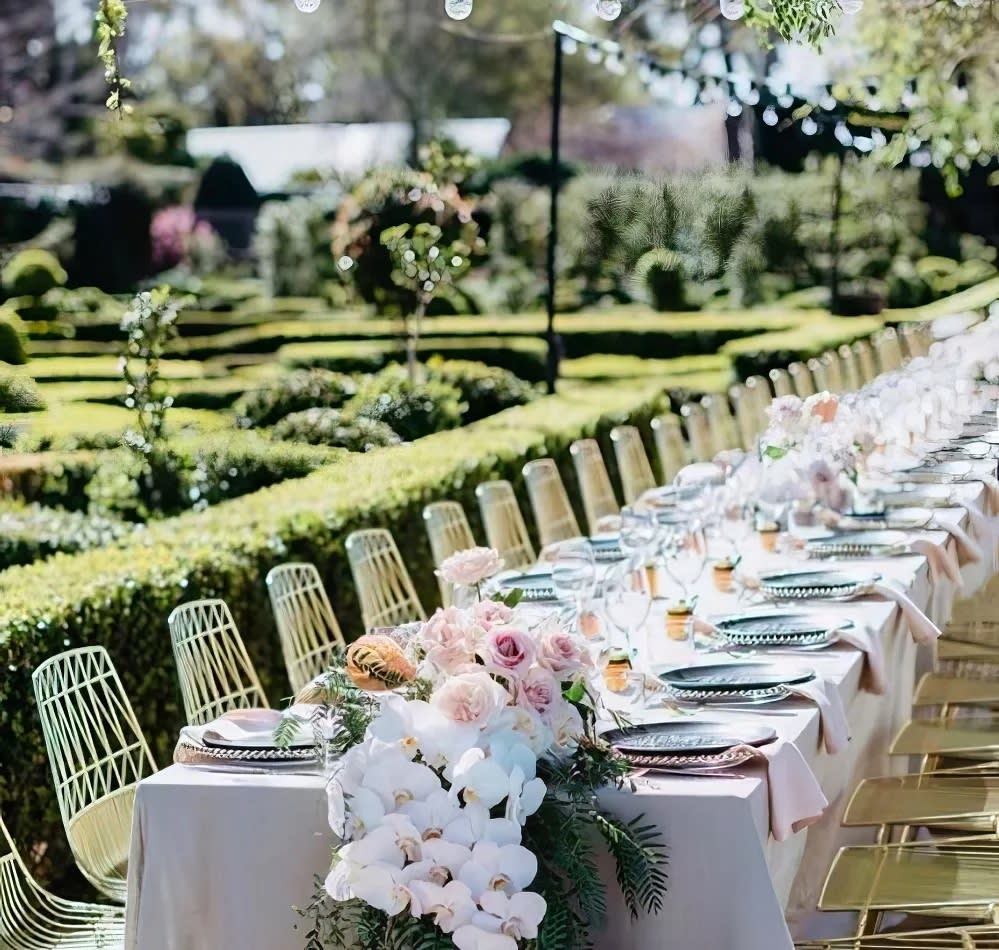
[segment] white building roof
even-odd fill
[[[332,169],[344,175],[356,175],[374,166],[401,164],[405,159],[411,136],[411,126],[403,122],[342,124],[338,123],[204,128],[190,130],[187,135],[187,150],[197,158],[229,157],[240,164],[258,193],[284,189],[294,172],[314,168]],[[510,121],[500,118],[450,120],[439,125],[438,132],[481,158],[493,158],[499,155],[510,129]]]

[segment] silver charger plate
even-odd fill
[[[806,542],[806,552],[811,555],[826,556],[856,557],[890,555],[906,548],[909,540],[906,534],[900,531],[889,529],[864,529],[866,530],[843,531],[812,539]]]
[[[614,562],[624,560],[626,556],[620,547],[620,536],[616,534],[604,536],[591,536],[588,540],[596,561],[602,563]]]
[[[522,591],[524,602],[537,602],[554,601],[558,599],[554,588],[553,575],[549,573],[538,573],[536,574],[520,574],[503,578],[496,585],[499,590],[505,593],[518,589]]]
[[[626,760],[636,767],[653,771],[661,771],[678,774],[710,776],[716,773],[737,767],[750,761],[758,756],[751,748],[744,747],[730,749],[720,753],[699,755],[667,755],[624,753]]]
[[[233,749],[198,744],[181,739],[178,743],[178,748],[201,757],[222,761],[252,763],[295,763],[300,764],[317,761],[317,752],[314,746],[307,749],[294,748],[284,749],[271,748],[265,749]]]
[[[677,721],[671,722],[649,723],[611,730],[601,737],[618,751],[626,754],[687,756],[719,754],[739,745],[761,746],[775,740],[777,734],[775,730],[766,725],[754,723],[734,723]]]
[[[737,646],[756,647],[769,647],[817,648],[833,643],[835,631],[853,626],[853,621],[843,618],[804,613],[781,613],[763,614],[756,613],[727,616],[713,622],[725,641]]]
[[[689,691],[702,691],[722,693],[767,690],[807,682],[815,678],[814,670],[806,668],[788,668],[770,663],[736,661],[716,664],[676,668],[659,674],[659,679],[670,689],[679,694],[685,694]]]
[[[760,577],[760,589],[767,597],[782,600],[821,599],[834,599],[851,597],[861,592],[865,586],[871,582],[871,576],[862,577],[852,573],[837,571],[809,570],[792,570],[768,573]]]

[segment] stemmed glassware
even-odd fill
[[[580,538],[563,542],[559,545],[557,559],[552,568],[552,579],[556,597],[560,600],[570,600],[573,605],[573,621],[578,627],[581,623],[584,610],[595,594],[597,576],[595,559],[592,547],[588,540]]]
[[[624,648],[633,662],[639,653],[635,635],[645,626],[651,607],[651,594],[645,572],[634,568],[624,561],[613,569],[607,579],[603,605],[605,614],[613,629],[624,635]],[[612,644],[612,649],[620,648],[620,644]]]
[[[703,528],[694,526],[682,529],[675,537],[671,553],[666,562],[666,570],[669,575],[681,589],[681,603],[689,605],[692,589],[705,569],[708,552],[707,539]]]

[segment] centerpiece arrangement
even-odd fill
[[[602,810],[596,795],[603,787],[625,784],[631,766],[597,736],[593,663],[585,640],[563,628],[554,614],[520,606],[515,591],[502,600],[481,598],[468,607],[439,609],[427,622],[384,633],[367,634],[350,645],[341,663],[317,680],[298,701],[318,702],[337,722],[332,739],[339,753],[328,783],[330,824],[342,843],[336,848],[331,869],[306,913],[313,918],[306,950],[340,947],[484,950],[514,950],[528,942],[552,950],[569,950],[589,946],[606,910],[606,895],[595,860],[601,840],[615,861],[617,882],[632,913],[659,911],[666,887],[665,850],[658,831],[637,820],[625,822]],[[444,578],[478,590],[500,561],[488,548],[456,554],[441,567]]]

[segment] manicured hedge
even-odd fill
[[[612,460],[607,436],[612,426],[628,419],[646,425],[662,406],[658,385],[641,387],[594,386],[517,407],[460,430],[440,433],[406,446],[376,450],[242,498],[154,524],[117,544],[75,555],[57,555],[38,565],[12,568],[0,574],[0,655],[5,671],[0,688],[0,809],[25,845],[44,843],[48,873],[61,873],[70,861],[56,808],[31,689],[30,673],[39,662],[69,646],[100,643],[109,648],[161,766],[167,763],[182,718],[165,620],[177,602],[201,597],[222,596],[229,602],[273,703],[288,693],[263,581],[267,569],[284,560],[305,559],[318,564],[348,637],[360,633],[358,611],[342,545],[349,531],[381,524],[392,529],[428,608],[437,594],[420,511],[430,501],[451,497],[463,503],[481,539],[473,488],[493,476],[511,478],[521,491],[520,469],[525,459],[555,455],[574,493],[567,447],[577,437],[597,435]]]
[[[12,566],[29,564],[43,559],[58,551],[74,552],[105,545],[134,530],[134,526],[110,518],[33,505],[5,502],[0,508],[0,571]]]
[[[999,276],[945,298],[915,308],[885,310],[882,315],[887,322],[894,323],[931,320],[958,312],[983,310],[999,300]]]

